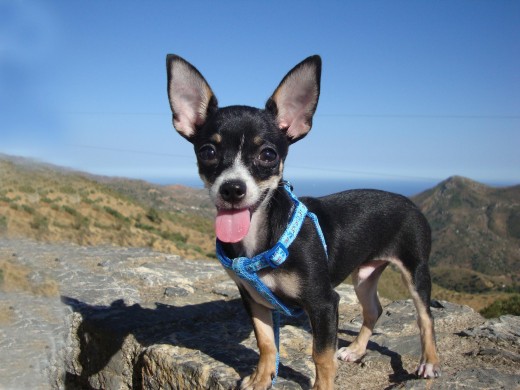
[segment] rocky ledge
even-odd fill
[[[52,245],[27,241],[0,239],[0,261],[25,270],[32,287],[10,288],[0,293],[0,389],[230,389],[236,386],[240,378],[252,372],[258,357],[252,328],[240,302],[236,288],[217,262],[188,260],[143,249],[110,247],[83,247],[72,245]],[[359,364],[339,363],[336,388],[377,389],[403,388],[408,389],[511,389],[520,387],[520,317],[507,316],[487,321],[468,307],[439,301],[432,310],[435,316],[438,346],[443,364],[442,378],[427,381],[413,376],[421,350],[413,305],[410,301],[388,302],[369,345],[369,351]],[[281,331],[281,367],[276,389],[307,389],[313,381],[314,371],[311,356],[311,337],[306,319],[285,319]],[[359,309],[352,286],[343,285],[338,289],[341,296],[339,346],[349,345],[361,325]],[[38,289],[44,285],[57,288]]]

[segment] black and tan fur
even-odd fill
[[[377,283],[382,272],[391,262],[400,269],[417,309],[422,351],[417,375],[432,379],[440,374],[439,361],[436,349],[430,303],[431,284],[428,263],[431,241],[430,228],[425,218],[414,204],[403,196],[377,190],[351,190],[319,198],[300,198],[307,208],[318,216],[328,247],[328,261],[313,223],[307,220],[292,246],[287,261],[277,269],[261,271],[260,276],[264,283],[287,304],[302,307],[309,316],[313,335],[313,358],[316,368],[315,389],[333,389],[337,360],[357,361],[365,354],[369,337],[382,310],[377,294]],[[222,245],[228,257],[253,256],[272,247],[286,228],[294,204],[279,184],[283,178],[283,167],[290,145],[304,137],[310,130],[320,91],[321,59],[317,56],[308,57],[289,72],[268,100],[264,109],[242,106],[218,107],[217,100],[205,79],[193,66],[178,56],[169,55],[167,59],[168,91],[174,126],[181,135],[193,144],[197,156],[199,173],[218,209],[250,209],[251,225],[247,236],[240,242]],[[247,311],[251,316],[260,354],[257,369],[242,381],[241,389],[268,389],[275,371],[275,347],[270,305],[250,286],[229,272],[237,284]],[[339,296],[333,289],[351,273],[363,313],[363,324],[358,336],[350,346],[337,350],[338,310]]]

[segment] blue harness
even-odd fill
[[[318,235],[322,243],[326,256],[327,254],[327,246],[316,215],[308,210],[306,206],[298,200],[292,191],[292,186],[287,182],[283,182],[284,188],[294,203],[294,209],[287,228],[274,247],[251,258],[245,257],[240,257],[233,259],[228,258],[225,254],[219,240],[216,241],[216,251],[217,257],[223,266],[228,269],[233,270],[237,276],[246,281],[264,298],[274,307],[273,314],[273,320],[275,341],[277,350],[275,378],[273,380],[274,385],[278,374],[279,360],[279,344],[280,312],[289,316],[298,316],[302,314],[303,310],[295,308],[291,308],[282,303],[264,283],[260,279],[257,274],[258,271],[265,268],[276,268],[285,262],[289,254],[289,247],[295,239],[300,231],[306,217],[309,217],[314,224]]]

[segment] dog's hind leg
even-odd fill
[[[368,342],[376,323],[382,312],[382,308],[377,295],[377,287],[378,281],[382,273],[388,264],[387,261],[376,260],[363,265],[354,271],[352,275],[355,291],[362,308],[363,320],[363,324],[357,337],[348,347],[344,347],[338,350],[337,355],[338,359],[351,362],[358,361],[365,355]]]
[[[399,268],[401,272],[403,280],[410,292],[416,308],[418,316],[418,325],[420,330],[420,334],[422,350],[421,360],[417,369],[417,376],[425,378],[434,378],[440,376],[440,361],[438,356],[436,347],[433,317],[430,308],[431,286],[431,279],[427,262],[420,262],[415,269],[407,269],[400,261],[394,262]]]

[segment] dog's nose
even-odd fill
[[[219,190],[219,192],[223,200],[229,202],[233,203],[237,202],[241,200],[245,197],[247,190],[246,184],[240,180],[230,180],[222,184]]]

